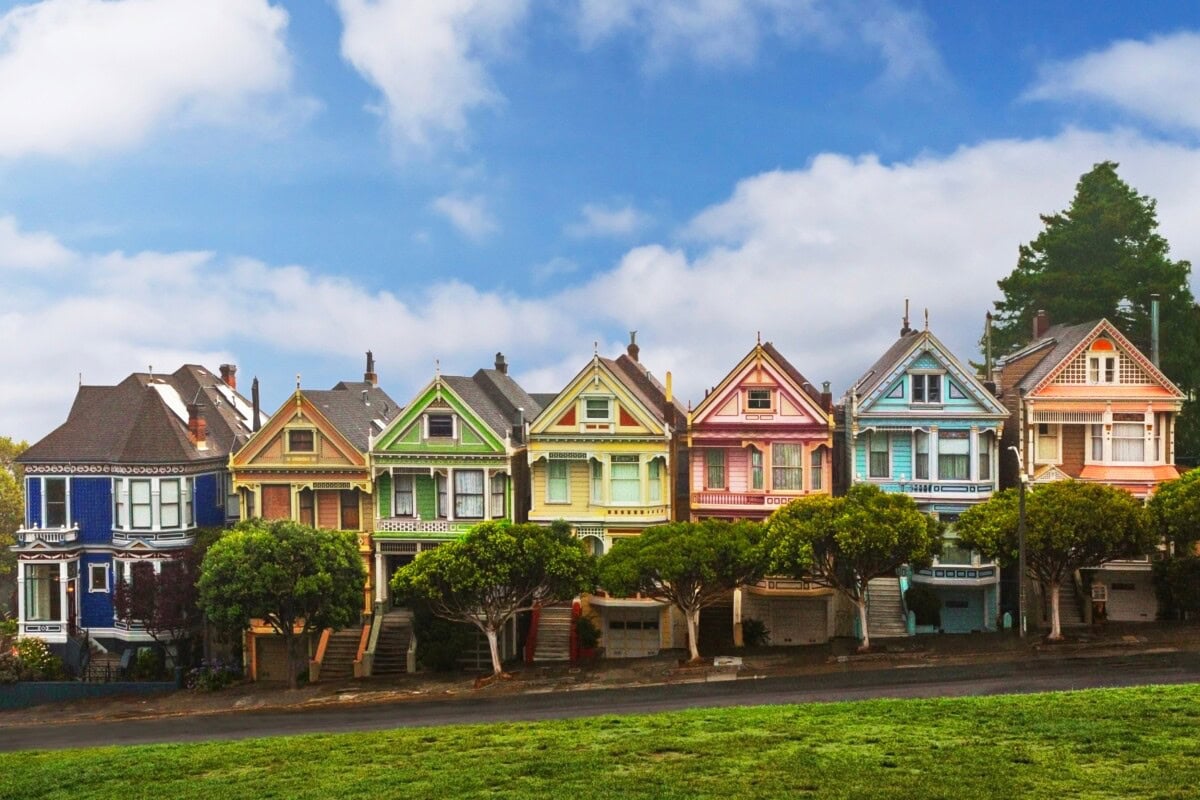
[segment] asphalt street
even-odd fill
[[[1200,653],[1173,652],[1100,658],[1066,658],[972,665],[887,667],[876,670],[850,670],[806,677],[780,677],[611,689],[489,696],[485,690],[474,696],[439,700],[403,701],[290,710],[233,712],[207,715],[69,723],[0,729],[0,751],[236,739],[250,737],[380,730],[435,725],[559,719],[604,715],[650,713],[682,709],[863,700],[874,698],[924,698],[1015,694],[1075,689],[1200,682]]]

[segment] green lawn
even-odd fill
[[[367,734],[321,735],[215,743],[0,755],[0,797],[7,798],[305,798],[472,797],[655,798],[848,797],[947,798],[1026,797],[1049,798],[1192,798],[1200,794],[1200,687],[1184,686],[931,701],[890,701],[716,710],[550,722],[443,727]]]

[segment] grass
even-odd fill
[[[921,800],[932,798],[1036,797],[1041,798],[1192,798],[1200,788],[1200,686],[1171,686],[1018,696],[701,710],[642,716],[609,716],[567,721],[459,726],[364,733],[54,752],[0,754],[0,797],[7,798],[317,798],[593,798],[890,797]]]

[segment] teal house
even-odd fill
[[[1000,573],[998,565],[982,560],[978,553],[959,547],[953,528],[960,514],[974,504],[987,500],[998,488],[999,442],[1007,412],[990,390],[928,330],[913,331],[906,316],[898,339],[847,392],[843,407],[846,475],[851,483],[869,482],[885,491],[909,494],[923,511],[946,523],[942,545],[931,566],[897,576],[894,587],[889,579],[873,582],[870,591],[872,629],[878,624],[883,635],[899,633],[908,616],[903,594],[910,582],[933,588],[940,601],[940,618],[923,630],[958,632],[993,630],[998,626]]]

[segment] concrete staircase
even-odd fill
[[[896,576],[872,579],[868,585],[868,631],[871,638],[884,638],[903,637],[908,635],[901,598],[899,580]]]
[[[383,616],[371,671],[372,677],[383,677],[403,674],[408,671],[408,650],[412,635],[412,619],[409,613],[398,611],[390,611]]]
[[[1063,628],[1069,627],[1082,626],[1086,624],[1079,598],[1076,593],[1073,580],[1067,579],[1059,586],[1059,602],[1060,622]],[[1051,620],[1051,610],[1049,597],[1046,597],[1044,614],[1048,628]]]
[[[334,632],[330,635],[321,665],[320,680],[324,682],[350,679],[354,677],[353,669],[362,635],[362,627],[355,626]]]
[[[560,605],[541,607],[538,625],[536,646],[533,662],[555,662],[570,661],[570,639],[572,620],[572,605]]]

